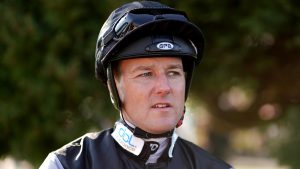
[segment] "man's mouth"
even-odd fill
[[[153,104],[152,108],[166,108],[171,107],[170,104],[166,103],[159,103],[154,105]]]

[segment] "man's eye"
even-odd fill
[[[175,71],[171,71],[167,74],[170,76],[178,76],[182,73]]]
[[[142,77],[148,77],[152,76],[152,73],[150,72],[146,72],[139,75]]]

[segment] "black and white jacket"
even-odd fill
[[[158,159],[156,163],[146,163],[147,160],[128,152],[118,144],[112,136],[114,129],[109,129],[101,132],[87,134],[59,149],[57,151],[51,152],[40,167],[40,169],[233,169],[231,166],[220,160],[214,157],[199,147],[177,136],[175,131],[168,146]]]

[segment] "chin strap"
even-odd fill
[[[184,108],[184,109],[181,117],[176,126],[176,128],[180,127],[183,123],[185,113],[186,109],[185,105]]]

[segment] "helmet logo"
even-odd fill
[[[158,43],[156,47],[161,50],[171,50],[175,47],[174,46],[172,43],[166,42],[161,42],[159,43]]]

